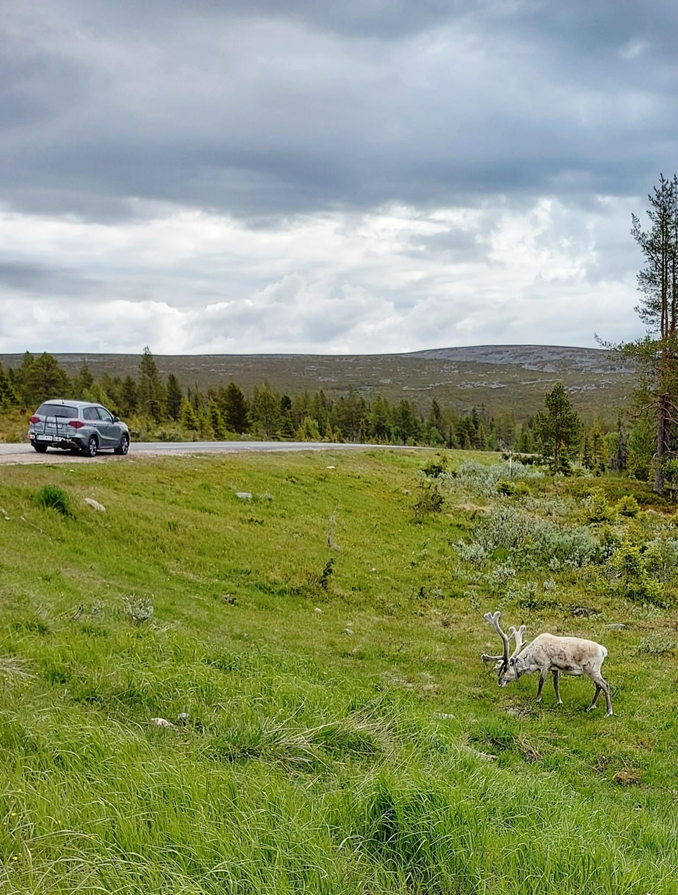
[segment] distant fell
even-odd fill
[[[520,421],[542,407],[545,393],[559,380],[563,381],[577,409],[586,417],[598,416],[612,424],[628,399],[635,381],[632,365],[614,358],[607,350],[556,346],[510,345],[441,348],[402,354],[346,355],[298,355],[271,354],[154,356],[161,375],[176,374],[184,389],[196,386],[202,390],[225,385],[233,378],[247,393],[267,380],[275,390],[292,395],[304,391],[314,392],[322,389],[329,398],[336,399],[352,388],[369,399],[380,393],[390,401],[411,400],[425,413],[433,398],[460,411],[467,411],[475,405],[484,405],[492,415],[511,411]],[[97,379],[104,373],[116,376],[138,375],[140,356],[124,354],[54,353],[70,376],[75,375],[84,359]],[[0,355],[0,361],[6,367],[17,367],[23,355]]]
[[[496,365],[518,365],[525,369],[546,372],[568,372],[579,371],[595,373],[616,372],[634,372],[630,363],[611,356],[609,351],[602,349],[556,346],[521,345],[496,346],[492,345],[430,349],[411,353],[407,356],[435,360],[444,360]]]

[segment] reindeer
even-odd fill
[[[496,629],[503,642],[503,656],[481,655],[484,662],[496,661],[495,670],[498,675],[499,686],[503,687],[523,674],[540,673],[537,695],[537,701],[541,703],[541,694],[548,672],[552,673],[557,705],[562,705],[559,689],[559,679],[560,673],[578,676],[585,674],[592,680],[596,688],[593,699],[586,711],[594,710],[601,691],[605,694],[607,710],[606,717],[613,715],[610,694],[610,687],[601,675],[601,666],[608,653],[606,647],[592,641],[574,637],[559,637],[546,633],[541,634],[523,649],[522,642],[525,629],[524,624],[517,630],[512,625],[507,636],[499,625],[500,611],[486,613],[483,618]],[[509,656],[511,638],[515,639],[515,648],[513,654]]]

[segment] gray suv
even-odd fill
[[[102,405],[87,402],[57,399],[44,402],[30,419],[28,438],[36,452],[43,453],[50,447],[80,451],[91,457],[95,456],[99,450],[112,449],[116,454],[125,455],[129,450],[130,438],[128,427]]]

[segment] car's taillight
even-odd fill
[[[39,416],[31,416],[29,420],[31,424],[36,424],[40,422],[41,420]]]
[[[70,426],[76,429],[82,428],[85,424],[85,423],[79,420],[70,420],[68,424]]]

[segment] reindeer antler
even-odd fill
[[[502,660],[507,666],[509,663],[509,650],[510,638],[503,631],[500,626],[499,621],[501,614],[499,610],[493,614],[485,612],[484,617],[487,622],[492,625],[500,636],[503,642],[503,656],[488,656],[484,654],[482,657],[483,661],[491,661]]]
[[[515,640],[515,648],[513,653],[510,658],[511,660],[517,657],[521,651],[522,647],[523,636],[526,629],[526,625],[521,625],[517,631],[512,625],[509,632],[509,642],[512,636]]]

